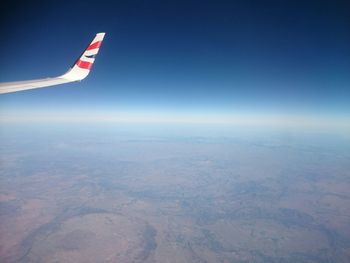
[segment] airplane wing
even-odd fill
[[[0,94],[7,93],[15,92],[24,90],[40,88],[62,84],[72,82],[79,81],[87,77],[95,60],[95,56],[96,56],[98,52],[104,37],[106,33],[98,33],[94,38],[90,44],[85,50],[80,57],[70,69],[64,74],[60,76],[56,77],[40,79],[23,81],[0,83]]]

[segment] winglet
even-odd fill
[[[87,77],[90,71],[95,60],[95,57],[97,54],[104,38],[105,34],[106,33],[97,33],[93,40],[92,41],[82,54],[79,59],[75,62],[74,66],[66,73],[63,75],[59,77],[65,79],[72,81],[78,81],[83,79]]]

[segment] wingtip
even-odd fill
[[[95,60],[95,56],[96,56],[102,43],[105,33],[101,32],[96,34],[96,35],[89,45],[82,54],[71,69],[68,72],[61,76],[61,78],[68,79],[74,81],[81,80],[87,77],[90,71]]]

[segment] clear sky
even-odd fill
[[[167,121],[185,119],[189,122],[240,120],[249,118],[253,121],[263,121],[273,116],[297,116],[297,122],[301,118],[313,118],[321,122],[338,119],[340,123],[350,122],[350,1],[300,1],[296,0],[256,1],[152,1],[132,1],[10,1],[2,3],[0,81],[24,80],[58,75],[65,72],[97,32],[106,32],[106,37],[93,68],[92,74],[83,82],[4,95],[0,96],[0,111],[3,119],[20,118],[78,118],[115,119],[141,121],[157,120]]]

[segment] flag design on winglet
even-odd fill
[[[90,70],[94,62],[96,56],[98,52],[105,34],[103,33],[98,33],[94,39],[86,49],[85,51],[76,63],[77,66],[83,69],[87,69]]]
[[[95,57],[99,51],[99,49],[101,46],[105,33],[98,33],[76,62],[75,63],[73,67],[65,74],[61,76],[63,78],[73,80],[81,80],[85,78],[89,73],[95,60]]]

